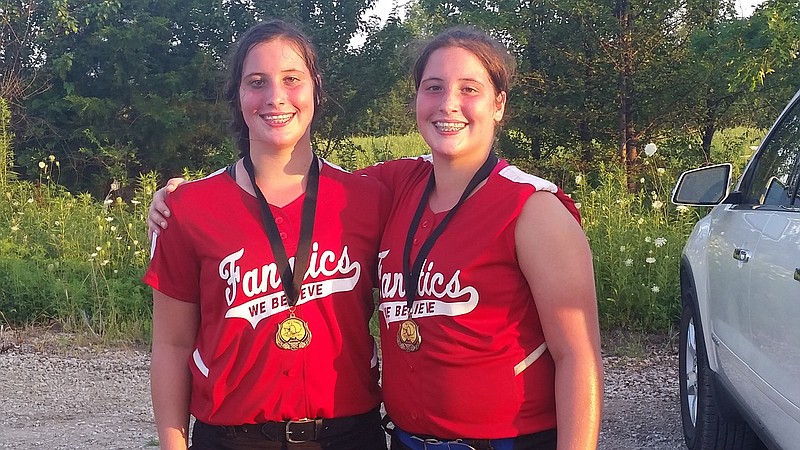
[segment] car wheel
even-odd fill
[[[693,303],[685,302],[682,312],[679,335],[679,351],[680,405],[685,442],[689,450],[740,450],[765,448],[744,420],[729,421],[720,415],[717,398],[703,338]]]

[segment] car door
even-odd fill
[[[748,264],[750,268],[749,306],[751,327],[745,351],[741,355],[746,366],[752,369],[750,382],[757,388],[751,401],[753,405],[763,407],[755,413],[767,429],[782,430],[771,435],[785,448],[794,448],[800,440],[800,384],[797,379],[800,374],[800,199],[798,195],[798,180],[800,171],[800,98],[784,114],[763,145],[760,154],[742,191],[746,203],[753,204],[755,210],[767,217],[758,242]]]
[[[710,350],[715,352],[720,371],[726,372],[725,378],[736,380],[741,379],[736,373],[743,353],[747,352],[747,346],[751,332],[750,317],[750,287],[749,283],[751,268],[750,259],[756,250],[761,236],[761,232],[768,222],[769,214],[754,208],[746,201],[742,202],[740,197],[733,196],[736,200],[714,208],[710,215],[708,244],[706,248],[708,281],[706,329],[712,333],[711,337],[716,345]]]

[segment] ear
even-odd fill
[[[504,116],[505,107],[507,99],[507,94],[504,90],[496,96],[495,101],[495,105],[494,120],[496,123],[500,123]]]

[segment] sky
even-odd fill
[[[737,12],[741,15],[745,17],[749,16],[754,11],[755,7],[762,3],[765,0],[736,0],[736,5]],[[386,0],[378,0],[378,2],[384,1]]]

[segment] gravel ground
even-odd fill
[[[149,354],[144,350],[109,348],[75,343],[87,340],[66,334],[23,334],[0,330],[0,449],[62,449],[66,450],[151,449],[158,447],[149,396]],[[682,449],[683,445],[678,408],[677,359],[676,351],[671,344],[641,345],[640,356],[605,355],[606,383],[605,410],[599,450],[648,449]]]

